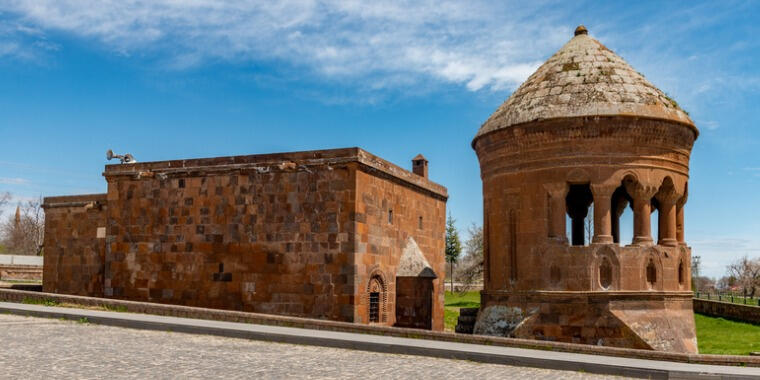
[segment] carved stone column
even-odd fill
[[[613,243],[620,243],[620,218],[628,205],[628,201],[625,197],[621,195],[617,196],[613,192],[612,203],[612,211],[611,209],[612,217],[612,227]]]
[[[612,228],[611,222],[612,222],[611,208],[612,204],[612,195],[617,187],[606,185],[596,185],[592,184],[591,189],[593,194],[594,214],[594,230],[593,243],[606,244],[613,243]]]
[[[568,184],[564,183],[557,183],[545,184],[544,187],[549,194],[549,222],[548,220],[549,228],[548,234],[551,239],[563,243],[567,244],[566,227],[566,197],[568,189]]]
[[[679,244],[685,245],[684,222],[684,206],[687,200],[688,194],[686,193],[676,202],[676,238]]]
[[[675,201],[669,202],[660,201],[661,208],[659,214],[659,228],[661,240],[657,244],[667,246],[677,246],[676,233],[676,214]]]
[[[656,186],[645,185],[638,183],[625,183],[626,190],[633,199],[634,213],[634,233],[633,244],[640,245],[650,245],[654,242],[651,236],[651,199],[658,190]]]
[[[679,195],[674,192],[664,192],[660,191],[656,196],[660,206],[659,215],[659,224],[658,229],[660,238],[658,242],[659,245],[670,246],[677,246],[676,233],[677,224],[676,207],[676,202],[679,197]]]

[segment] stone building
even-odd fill
[[[62,293],[289,315],[342,321],[441,330],[443,326],[443,288],[446,188],[427,180],[427,161],[420,155],[413,160],[413,174],[358,148],[332,150],[111,165],[105,166],[108,194],[45,198],[46,225],[43,287],[46,292]]]
[[[521,85],[482,126],[472,142],[480,163],[484,202],[485,281],[476,333],[506,333],[517,337],[682,352],[697,352],[691,297],[690,250],[684,239],[684,205],[687,200],[690,152],[699,130],[677,103],[647,81],[618,56],[590,36],[582,25],[575,32],[575,36]],[[633,241],[620,241],[620,216],[629,204],[633,211]],[[583,223],[593,205],[593,237],[588,241]],[[651,237],[651,218],[657,210],[658,237]]]

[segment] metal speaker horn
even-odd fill
[[[110,148],[106,153],[106,157],[109,161],[110,160],[114,158],[118,158],[119,159],[121,164],[130,164],[135,163],[137,162],[132,155],[128,153],[124,155],[114,154],[112,150]]]

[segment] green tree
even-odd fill
[[[446,261],[450,264],[451,272],[450,270],[451,280],[451,291],[454,292],[454,264],[457,262],[462,250],[461,242],[460,240],[458,231],[455,226],[455,218],[454,220],[450,213],[447,219],[446,234],[446,246],[445,251]]]

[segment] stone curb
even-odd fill
[[[760,374],[760,369],[756,368],[691,364],[549,351],[426,340],[277,326],[256,325],[252,324],[115,312],[101,311],[0,302],[0,311],[17,315],[74,320],[86,319],[88,323],[129,328],[221,336],[274,342],[329,347],[387,353],[413,355],[473,361],[477,362],[573,371],[641,378],[664,379],[674,378],[707,379],[756,379]]]
[[[568,343],[451,333],[445,332],[368,325],[343,322],[225,310],[111,299],[5,289],[0,289],[0,301],[22,303],[28,300],[44,301],[51,300],[61,303],[68,303],[84,307],[92,306],[120,308],[127,312],[215,321],[240,322],[248,324],[288,327],[349,333],[430,340],[434,341],[538,350],[649,360],[665,361],[707,365],[760,367],[760,357],[729,355],[709,355],[676,353]]]

